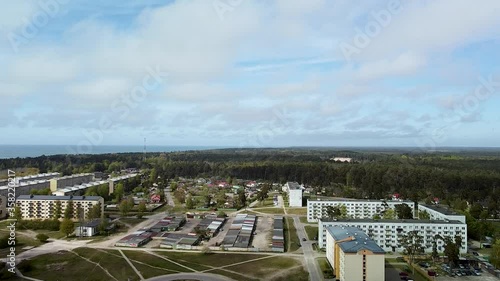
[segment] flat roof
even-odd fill
[[[394,203],[401,203],[412,204],[415,202],[408,200],[390,200],[378,199],[380,200],[374,199],[365,199],[345,198],[332,198],[330,199],[308,199],[308,202],[359,202],[374,203],[379,202],[377,203],[382,203],[384,202],[389,204],[389,203],[393,204]]]
[[[97,196],[61,196],[41,195],[21,195],[17,197],[17,200],[76,200],[80,201],[81,200],[94,201],[98,201],[104,198]]]
[[[291,190],[297,190],[301,189],[301,186],[296,182],[287,182],[288,188]]]
[[[404,220],[398,219],[337,219],[327,218],[323,218],[319,220],[322,222],[328,222],[351,223],[400,223],[423,224],[466,224],[456,220],[429,220],[407,219],[402,219]]]
[[[428,208],[432,210],[436,211],[445,215],[462,215],[458,213],[445,207],[441,205],[434,205],[422,204],[418,204],[420,205]]]
[[[336,241],[343,240],[350,238],[352,240],[347,240],[339,243],[340,247],[344,253],[357,253],[362,250],[368,250],[374,253],[385,254],[385,251],[379,246],[367,235],[363,231],[359,229],[354,227],[348,227],[336,226],[328,228],[328,232],[333,236]]]

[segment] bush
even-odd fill
[[[40,242],[45,243],[46,243],[49,238],[50,237],[45,234],[41,233],[39,234],[37,234],[36,237]]]
[[[52,219],[50,220],[24,220],[17,223],[17,228],[20,229],[42,230],[59,231],[60,226],[60,222],[57,220]]]

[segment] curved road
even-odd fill
[[[206,273],[179,273],[177,274],[173,274],[155,277],[148,279],[145,280],[148,281],[166,281],[185,280],[189,280],[212,281],[234,281],[234,280],[224,276],[214,274]]]

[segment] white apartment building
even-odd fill
[[[338,199],[318,200],[308,200],[307,205],[307,218],[308,222],[317,222],[319,219],[327,217],[327,206],[335,206],[339,207],[343,205],[346,206],[347,212],[347,216],[351,218],[364,219],[372,219],[376,215],[382,216],[383,211],[389,209],[394,209],[396,205],[404,203],[410,207],[414,212],[415,204],[411,201],[389,200],[369,200],[347,199],[342,198]],[[417,209],[420,211],[426,211],[429,215],[431,220],[442,220],[459,221],[465,224],[465,216],[444,208],[434,205],[418,204]]]
[[[347,212],[347,216],[353,218],[367,218],[371,219],[376,214],[380,215],[384,211],[388,209],[394,209],[397,204],[407,204],[413,211],[414,207],[414,203],[412,201],[386,200],[360,200],[354,199],[340,198],[338,199],[316,200],[308,200],[307,205],[307,218],[308,222],[317,222],[319,219],[327,217],[327,207],[330,206],[335,207],[346,206]]]
[[[318,246],[323,249],[327,244],[327,229],[334,226],[343,227],[355,227],[366,233],[376,243],[384,250],[390,252],[401,252],[404,250],[398,242],[402,235],[410,231],[417,231],[423,238],[423,245],[426,253],[432,252],[432,244],[437,234],[443,237],[449,237],[453,238],[457,235],[461,236],[462,240],[462,244],[460,248],[460,253],[467,253],[467,225],[461,221],[441,220],[392,220],[354,219],[320,219],[319,224],[319,229]],[[438,238],[437,243],[438,252],[444,251],[444,242]]]
[[[336,227],[335,226],[326,228],[326,256],[330,264],[333,268],[337,279],[343,281],[378,281],[385,280],[385,251],[380,247],[369,237],[363,232],[357,228],[340,226]]]
[[[35,219],[53,219],[57,200],[61,202],[61,213],[63,214],[67,207],[69,201],[73,201],[73,219],[78,220],[78,206],[83,210],[84,218],[87,218],[88,212],[94,205],[101,204],[101,215],[104,211],[104,199],[99,196],[59,196],[37,195],[19,195],[16,201],[16,205],[20,207],[22,216],[22,219],[30,220]]]
[[[289,199],[289,207],[302,207],[303,193],[303,187],[301,186],[296,182],[287,182],[283,187],[283,191],[288,193]]]
[[[61,189],[68,186],[81,185],[81,184],[90,182],[94,180],[94,175],[91,173],[85,173],[83,174],[76,174],[68,176],[61,177],[50,179],[50,187],[51,191],[56,191],[57,189]]]
[[[45,173],[34,175],[25,176],[21,177],[16,177],[14,180],[15,184],[18,185],[19,185],[24,182],[30,182],[42,180],[47,180],[61,176],[60,175],[60,173],[56,172],[53,172],[49,173]]]

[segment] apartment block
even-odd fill
[[[70,186],[80,185],[84,183],[92,182],[94,179],[94,175],[91,173],[87,173],[83,174],[76,174],[68,176],[60,177],[51,179],[50,182],[50,190],[54,192],[60,189]]]
[[[294,182],[287,182],[283,187],[283,191],[288,193],[289,197],[289,206],[292,207],[302,207],[303,189],[298,183]]]
[[[441,239],[435,239],[436,235],[453,238],[458,235],[462,238],[462,244],[460,248],[460,253],[467,253],[467,225],[461,221],[441,220],[394,220],[352,219],[320,219],[319,224],[319,229],[318,246],[321,248],[327,247],[328,227],[354,227],[359,229],[364,232],[376,243],[384,250],[390,252],[399,252],[403,251],[400,242],[401,237],[410,231],[417,231],[423,238],[423,245],[425,252],[431,253],[434,240],[437,241],[438,252],[444,252],[444,243]]]
[[[337,280],[346,281],[378,281],[385,280],[385,251],[380,247],[368,236],[362,231],[354,227],[338,226],[326,227],[326,255],[327,259],[334,270]]]
[[[61,212],[64,213],[70,201],[73,201],[73,219],[78,221],[78,209],[81,208],[83,212],[84,218],[88,218],[88,213],[92,207],[100,203],[102,214],[104,211],[104,198],[97,196],[59,196],[37,195],[19,195],[15,204],[21,208],[22,219],[30,220],[37,219],[50,219],[54,218],[54,214],[56,207],[57,201],[61,201]]]

